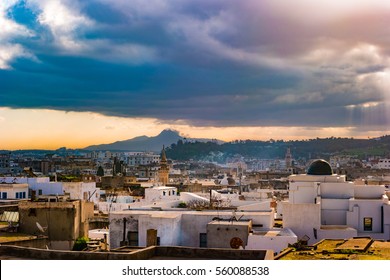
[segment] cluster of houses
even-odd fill
[[[164,166],[161,175],[163,182],[144,187],[143,197],[124,195],[106,196],[105,201],[101,199],[101,191],[94,182],[53,182],[47,177],[0,177],[1,202],[18,201],[18,231],[30,234],[47,234],[49,241],[49,247],[53,249],[71,249],[76,239],[83,236],[105,239],[109,249],[114,249],[126,246],[144,247],[153,245],[168,246],[181,246],[201,248],[229,248],[245,250],[272,250],[276,255],[291,244],[304,240],[310,245],[325,239],[340,238],[344,239],[368,235],[374,239],[390,240],[390,216],[389,189],[384,185],[357,184],[346,180],[346,176],[334,174],[330,164],[322,159],[311,162],[306,174],[296,174],[288,176],[288,197],[284,199],[275,198],[272,189],[264,190],[259,189],[234,191],[230,189],[212,190],[205,192],[184,192],[173,186],[167,186],[168,169]],[[167,160],[163,156],[162,165]]]

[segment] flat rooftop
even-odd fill
[[[275,260],[390,260],[390,241],[374,240],[369,237],[355,237],[357,238],[345,239],[325,239],[311,246],[303,246],[300,248],[287,248],[275,257]]]
[[[177,213],[181,215],[187,214],[194,215],[202,215],[207,216],[211,215],[220,216],[232,216],[232,209],[226,210],[204,210],[200,211],[194,210],[177,210],[170,208],[168,209],[159,210],[155,209],[143,210],[138,209],[132,210],[133,209],[128,209],[120,211],[113,211],[109,213],[112,215],[140,215],[156,213]],[[273,212],[271,211],[236,211],[236,215],[239,216],[245,214],[253,216],[268,216]]]
[[[287,236],[296,236],[291,230],[283,228],[275,228],[268,230],[263,229],[254,227],[252,230],[253,232],[250,234],[254,235],[258,235],[266,237]]]
[[[251,225],[252,222],[248,220],[249,221],[239,221],[233,220],[229,221],[223,220],[217,220],[207,223],[209,224],[226,225],[234,225],[243,226],[247,226]]]

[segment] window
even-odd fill
[[[199,247],[203,248],[207,248],[207,233],[200,233],[199,237],[200,243],[199,242]]]
[[[129,246],[138,246],[138,231],[128,231],[127,236]]]
[[[2,192],[2,199],[7,199],[7,192]]]
[[[22,198],[25,199],[26,197],[26,192],[22,192]]]
[[[42,189],[39,189],[38,191],[38,195],[42,195]]]
[[[372,218],[370,217],[364,217],[364,231],[372,231]]]
[[[16,197],[18,200],[19,196],[19,192],[16,192]]]

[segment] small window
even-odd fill
[[[38,191],[38,195],[42,195],[43,191],[42,193],[42,189],[39,189]]]
[[[200,232],[199,237],[200,242],[199,247],[203,248],[207,248],[207,233],[201,233]]]
[[[372,231],[372,218],[370,217],[364,217],[364,231]]]
[[[16,192],[16,197],[18,200],[19,196],[19,192]]]

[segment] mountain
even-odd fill
[[[198,139],[194,138],[190,139],[187,139],[181,136],[178,131],[167,129],[162,131],[159,135],[152,137],[145,136],[141,136],[126,140],[116,142],[108,144],[94,145],[84,148],[84,150],[98,150],[125,151],[149,151],[160,152],[163,146],[167,147],[174,143],[176,143],[180,140],[195,141],[203,142],[214,141],[210,139]]]

